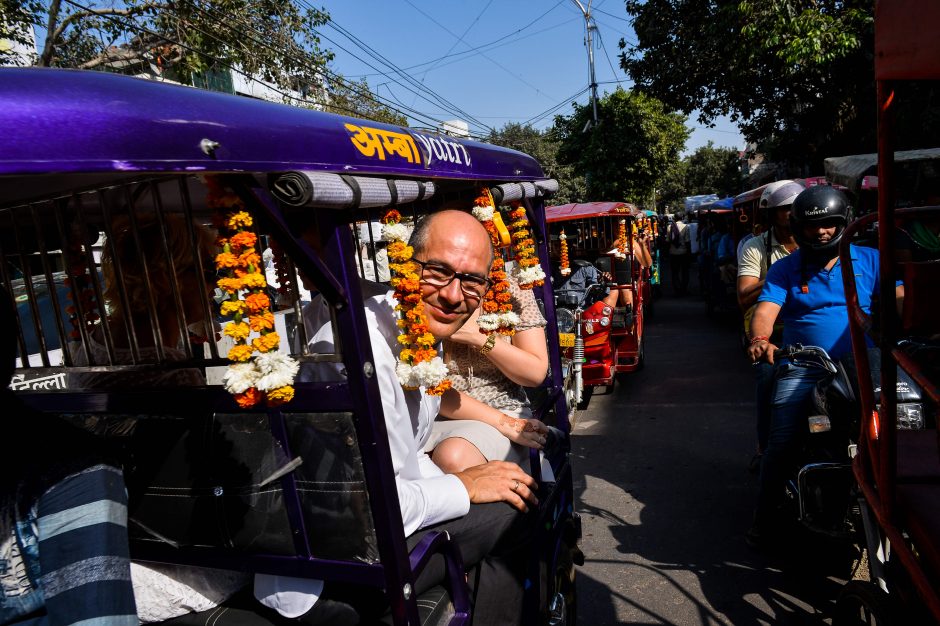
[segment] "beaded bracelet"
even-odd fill
[[[756,336],[751,338],[750,343],[752,345],[759,342],[767,342],[770,338],[766,336]]]

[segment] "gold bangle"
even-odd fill
[[[497,339],[496,333],[491,333],[487,338],[485,342],[479,349],[480,353],[483,355],[487,355],[494,347],[496,343]]]

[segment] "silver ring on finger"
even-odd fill
[[[511,489],[515,492],[519,489],[521,482],[514,478],[513,483]]]

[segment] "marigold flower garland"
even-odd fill
[[[495,332],[509,336],[515,334],[515,328],[520,322],[520,318],[512,310],[511,294],[504,263],[499,251],[500,238],[493,220],[496,209],[492,196],[488,188],[484,187],[474,202],[473,215],[482,222],[490,236],[494,249],[494,258],[489,275],[491,286],[485,295],[481,304],[482,312],[478,318],[477,323],[481,332],[488,335]]]
[[[530,234],[525,208],[518,203],[514,203],[509,215],[511,219],[510,225],[513,255],[516,265],[513,271],[521,289],[531,289],[536,286],[544,285],[545,274],[540,265],[535,249],[535,243]]]
[[[407,245],[408,229],[401,221],[401,215],[396,209],[389,209],[382,218],[383,237],[390,242],[387,249],[391,282],[397,302],[396,309],[399,313],[397,324],[401,332],[397,338],[402,347],[396,369],[396,373],[403,387],[408,390],[424,387],[427,394],[434,396],[441,395],[451,387],[451,382],[447,377],[447,368],[435,346],[437,340],[430,332],[430,328],[424,312],[424,303],[421,296],[420,266],[412,260],[413,248]]]
[[[571,272],[569,261],[569,254],[567,241],[567,237],[563,229],[559,235],[560,243],[560,257],[559,261],[560,265],[560,274],[563,276],[568,276]]]
[[[215,257],[216,266],[222,275],[216,284],[227,296],[221,303],[221,315],[233,317],[222,330],[224,334],[231,337],[235,344],[226,356],[232,362],[223,378],[226,389],[233,394],[240,407],[249,408],[265,400],[268,406],[277,406],[290,401],[294,395],[293,382],[300,365],[289,356],[278,352],[280,338],[276,331],[270,299],[264,291],[267,285],[256,246],[257,236],[250,229],[254,221],[239,197],[224,187],[210,176],[206,181],[209,188],[207,207],[226,212],[221,230],[229,237],[220,236],[218,244],[222,251]]]
[[[624,258],[626,257],[627,239],[626,218],[620,218],[619,223],[617,245],[617,256]]]

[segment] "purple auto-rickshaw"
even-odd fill
[[[34,409],[60,414],[101,436],[122,460],[128,490],[131,555],[136,560],[213,567],[351,583],[376,590],[388,605],[385,621],[396,624],[469,624],[471,611],[459,546],[444,533],[431,534],[409,552],[403,528],[378,387],[370,372],[372,358],[359,276],[386,281],[376,224],[390,207],[408,220],[443,207],[470,206],[482,187],[489,188],[497,203],[517,202],[527,212],[544,272],[550,275],[543,201],[557,188],[532,157],[512,150],[424,131],[106,73],[61,70],[0,68],[0,213],[0,279],[17,300],[19,357],[12,387]],[[219,334],[199,339],[191,335],[191,319],[222,321],[215,294],[169,280],[167,296],[133,294],[121,276],[132,271],[108,249],[118,224],[139,242],[148,223],[161,227],[163,248],[174,263],[166,226],[183,218],[190,257],[204,277],[214,275],[213,257],[200,255],[198,226],[210,224],[218,216],[220,186],[254,218],[250,226],[273,287],[265,292],[281,348],[302,363],[332,362],[345,370],[345,378],[334,382],[297,382],[293,399],[279,406],[244,406],[221,384],[233,338]],[[546,450],[547,465],[531,453],[540,502],[526,586],[525,624],[574,624],[574,564],[580,561],[580,521],[574,510],[568,416],[563,387],[551,280],[534,290],[546,317],[551,372],[541,388],[529,390],[536,416],[555,428],[555,444]],[[329,354],[312,353],[300,315],[305,293],[299,274],[329,303],[337,351]],[[151,326],[114,326],[105,307],[106,271],[118,277],[118,303],[144,298]],[[417,574],[434,554],[445,555],[448,583],[420,597],[411,591]],[[299,216],[317,223],[320,249],[317,254],[294,228]],[[161,346],[161,332],[190,338],[175,352]],[[160,308],[175,311],[178,329],[155,323]]]

